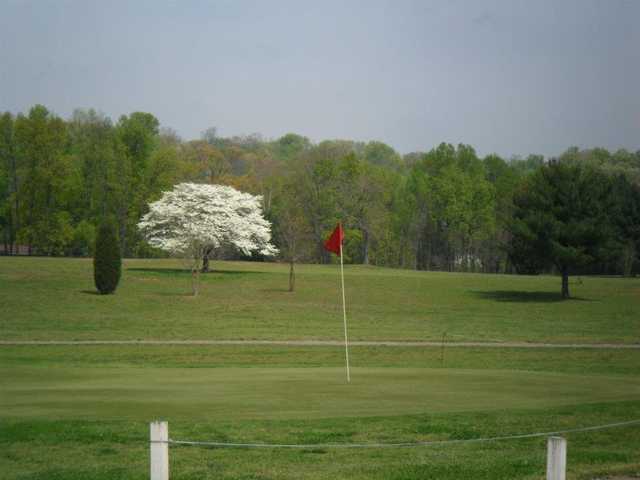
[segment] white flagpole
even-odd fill
[[[345,297],[344,278],[343,259],[342,250],[342,238],[340,238],[340,257],[341,275],[342,289],[343,311],[344,328],[345,348],[346,368],[347,378],[347,382],[350,383],[349,355],[348,350],[347,322],[346,313],[346,304]]]

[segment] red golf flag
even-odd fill
[[[344,232],[342,228],[341,223],[339,222],[329,238],[325,241],[324,245],[325,249],[338,255],[340,255],[341,249],[341,245],[344,238]]]

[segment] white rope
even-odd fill
[[[484,437],[472,439],[459,439],[428,441],[421,442],[387,443],[343,444],[276,444],[254,443],[235,443],[219,442],[174,440],[170,439],[166,442],[159,442],[180,445],[204,446],[237,448],[283,448],[306,449],[345,448],[382,448],[427,446],[487,442],[543,437],[569,433],[584,432],[640,424],[640,419],[622,422],[595,426],[561,430],[549,432],[541,432],[491,437]]]

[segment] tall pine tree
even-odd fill
[[[568,279],[573,270],[592,263],[601,257],[606,243],[611,235],[611,224],[609,216],[612,207],[611,180],[599,170],[583,164],[552,160],[529,177],[514,199],[514,214],[509,226],[511,235],[510,254],[513,262],[528,270],[554,265],[562,277],[561,293],[563,298],[570,297]]]

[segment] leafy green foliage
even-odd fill
[[[48,111],[44,106],[37,105],[32,108],[27,117],[20,115],[15,119],[14,128],[13,148],[16,157],[15,174],[20,177],[17,193],[18,210],[20,217],[20,228],[16,236],[17,241],[29,245],[33,252],[48,255],[58,255],[63,253],[63,246],[70,238],[69,217],[64,205],[64,194],[68,186],[67,182],[70,169],[70,160],[66,152],[67,140],[67,131],[65,122]]]
[[[5,113],[0,116],[0,241],[5,252],[25,251],[47,255],[90,255],[90,231],[106,214],[116,217],[121,250],[125,256],[157,256],[135,227],[149,205],[177,183],[190,182],[227,185],[262,197],[263,212],[276,225],[292,224],[285,205],[296,203],[295,223],[305,231],[296,245],[296,257],[321,264],[331,261],[321,244],[339,219],[346,229],[345,259],[349,262],[420,269],[506,273],[545,271],[555,268],[532,257],[524,242],[511,239],[509,226],[514,210],[513,199],[525,180],[546,164],[541,155],[503,159],[493,153],[481,158],[470,145],[443,143],[427,152],[413,152],[402,156],[390,146],[378,141],[364,142],[340,139],[315,142],[292,132],[270,141],[257,134],[222,138],[214,126],[206,130],[200,139],[184,141],[149,113],[136,112],[120,117],[117,122],[94,110],[76,110],[66,122],[39,106],[34,106],[27,115]],[[623,226],[624,218],[634,218],[629,194],[614,194],[617,238],[605,245],[606,254],[579,270],[583,273],[624,273],[632,276],[640,267],[633,228]],[[559,157],[566,164],[587,166],[611,178],[621,178],[633,185],[640,185],[640,152],[596,148],[583,151],[573,146]]]
[[[96,236],[96,230],[93,224],[83,219],[75,228],[73,234],[73,239],[71,244],[72,254],[78,256],[93,256]]]
[[[569,296],[567,279],[572,270],[594,262],[604,254],[603,250],[612,233],[609,213],[613,206],[610,180],[601,172],[590,166],[564,161],[552,161],[531,176],[514,200],[515,207],[513,219],[509,227],[512,237],[510,248],[513,260],[516,264],[521,263],[525,269],[536,269],[550,264],[556,267],[563,277],[562,293],[565,298]]]
[[[94,280],[97,290],[102,294],[110,294],[115,292],[121,276],[121,258],[120,247],[115,223],[109,219],[105,219],[100,225],[97,232],[94,259]]]
[[[611,257],[620,259],[623,274],[627,276],[631,275],[637,262],[640,251],[640,184],[631,183],[625,175],[619,174],[615,179],[613,184],[614,200],[614,209],[610,212],[612,217],[615,230],[615,235],[613,239],[613,247],[609,251]]]
[[[407,182],[401,188],[405,189],[396,203],[401,222],[398,226],[402,234],[409,237],[404,241],[411,246],[416,269],[448,269],[476,270],[482,266],[481,253],[482,241],[488,238],[495,229],[495,188],[485,177],[485,168],[473,149],[466,145],[453,146],[449,144],[441,144],[427,154],[411,168]]]

